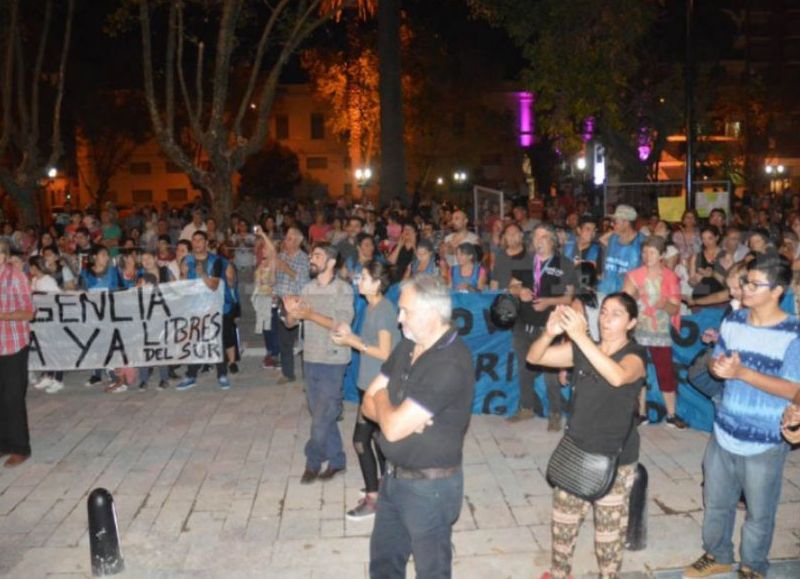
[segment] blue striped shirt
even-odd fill
[[[715,419],[714,433],[720,445],[731,453],[744,456],[750,456],[761,453],[782,442],[780,427],[782,413],[789,402],[785,399],[770,394],[740,380],[725,380],[721,403]],[[764,327],[753,326],[748,322],[749,309],[741,309],[734,312],[724,320],[720,329],[720,337],[714,352],[714,356],[738,352],[742,365],[760,373],[800,383],[800,320],[792,315],[774,326]]]

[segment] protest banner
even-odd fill
[[[516,410],[519,402],[517,361],[512,345],[512,332],[494,327],[488,314],[497,292],[471,293],[453,292],[452,296],[453,304],[453,323],[472,352],[476,381],[473,414],[512,415]],[[673,358],[678,378],[677,413],[693,428],[710,432],[713,422],[714,408],[712,402],[688,383],[686,369],[693,359],[704,347],[700,339],[706,328],[719,328],[723,310],[710,308],[682,318],[682,331],[673,335]],[[649,362],[646,399],[650,422],[659,422],[666,416],[666,409],[657,381],[653,365]],[[358,354],[354,352],[354,360],[345,377],[345,399],[352,401],[359,401],[355,385],[358,372]],[[536,413],[547,417],[549,408],[544,381],[540,376],[534,385]],[[356,317],[353,325],[354,331],[358,332],[366,302],[361,297],[356,297]],[[568,410],[571,388],[563,387],[561,404],[564,410]],[[396,285],[387,292],[387,297],[396,303],[398,298]]]
[[[36,313],[31,325],[31,339],[29,365],[30,371],[44,371],[154,366],[176,364],[209,364],[221,362],[223,353],[221,342],[224,293],[223,283],[213,292],[200,280],[186,280],[120,291],[37,293],[32,297]]]

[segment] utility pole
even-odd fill
[[[694,150],[695,136],[694,103],[693,95],[694,91],[694,64],[693,31],[694,0],[687,0],[686,12],[685,67],[685,109],[686,131],[686,169],[685,173],[686,209],[692,209],[694,204]]]

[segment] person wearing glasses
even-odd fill
[[[790,401],[800,401],[800,320],[781,309],[780,302],[791,281],[791,271],[787,261],[776,253],[756,257],[748,264],[746,275],[742,282],[742,308],[733,312],[723,320],[709,368],[715,377],[724,381],[721,401],[718,407],[713,430],[703,460],[704,481],[703,494],[705,508],[702,532],[704,554],[684,570],[683,577],[704,577],[731,572],[734,556],[732,537],[739,498],[744,493],[747,512],[741,534],[739,576],[743,579],[758,579],[766,576],[769,565],[768,558],[780,495],[784,464],[789,448],[781,433],[782,418]],[[793,426],[793,416],[783,422]]]

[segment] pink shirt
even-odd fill
[[[13,268],[10,264],[0,265],[0,313],[6,314],[21,311],[33,311],[31,296],[31,289],[27,277]],[[15,354],[28,345],[30,332],[30,324],[26,321],[14,321],[0,320],[0,356],[7,356]]]

